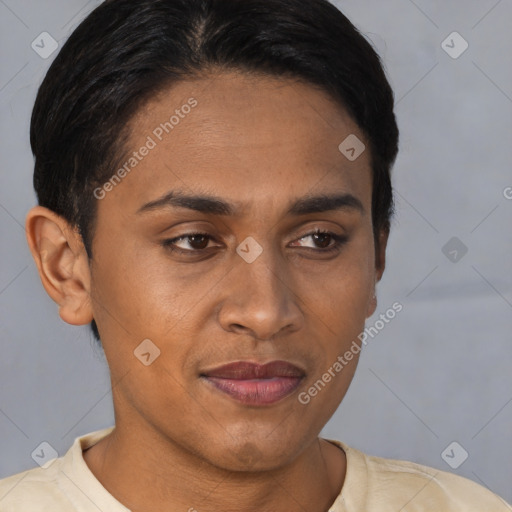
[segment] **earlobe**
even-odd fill
[[[366,317],[367,318],[371,317],[374,313],[376,311],[377,305],[377,298],[375,293],[374,293],[372,298],[369,303],[367,312]]]
[[[37,206],[29,211],[26,221],[26,234],[28,244],[38,270],[43,285],[48,294],[59,306],[59,313],[62,319],[68,323],[75,325],[82,325],[90,322],[93,318],[89,292],[90,288],[90,274],[87,255],[80,236],[75,229],[71,227],[67,221],[47,208]]]
[[[375,279],[372,292],[374,294],[368,304],[367,319],[375,313],[377,306],[376,288],[377,284],[381,279],[385,269],[386,255],[386,250],[389,233],[389,229],[382,229],[379,233],[378,243],[376,244],[375,253]]]
[[[378,239],[378,244],[376,248],[375,254],[376,282],[380,281],[384,272],[386,263],[386,251],[389,234],[389,229],[383,229],[379,232]]]
[[[59,315],[63,321],[69,324],[76,325],[84,325],[90,323],[93,319],[92,309],[90,302],[90,298],[88,295],[81,300],[75,295],[66,295],[60,305],[59,303]]]

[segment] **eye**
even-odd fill
[[[300,247],[305,247],[319,252],[326,253],[337,251],[347,241],[347,237],[331,232],[317,229],[313,232],[303,236],[297,241],[301,242],[310,238],[315,245],[311,246],[300,245]]]
[[[201,232],[194,232],[181,235],[172,239],[168,239],[161,242],[162,246],[171,252],[190,255],[205,252],[209,249],[216,246],[209,246],[210,241],[215,239],[207,233]],[[298,245],[298,247],[302,247],[321,253],[329,253],[337,251],[347,241],[347,237],[332,232],[319,230],[318,229],[313,232],[306,235],[298,239],[298,242],[302,242],[310,238],[314,246]],[[291,246],[297,247],[296,244]]]
[[[209,234],[201,232],[194,233],[188,233],[172,239],[163,240],[162,245],[171,252],[186,253],[194,253],[203,251],[207,249],[209,241],[214,239]],[[178,244],[182,244],[182,247],[179,247]]]

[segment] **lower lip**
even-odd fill
[[[213,384],[217,389],[242,403],[252,405],[266,405],[274,403],[293,393],[300,383],[302,379],[301,377],[277,377],[266,379],[250,379],[246,380],[232,379],[227,379],[215,377],[205,377],[205,379]]]

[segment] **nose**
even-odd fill
[[[219,322],[226,331],[250,335],[257,340],[270,340],[285,331],[291,333],[302,328],[304,320],[302,311],[299,306],[301,302],[298,292],[291,281],[285,260],[273,251],[267,248],[253,263],[248,263],[240,258],[236,263],[224,282],[224,297],[219,312]]]

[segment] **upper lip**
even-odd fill
[[[274,377],[304,377],[305,373],[302,369],[289,362],[281,360],[276,360],[262,364],[246,361],[242,361],[232,362],[201,373],[202,376],[240,380],[273,378]]]

